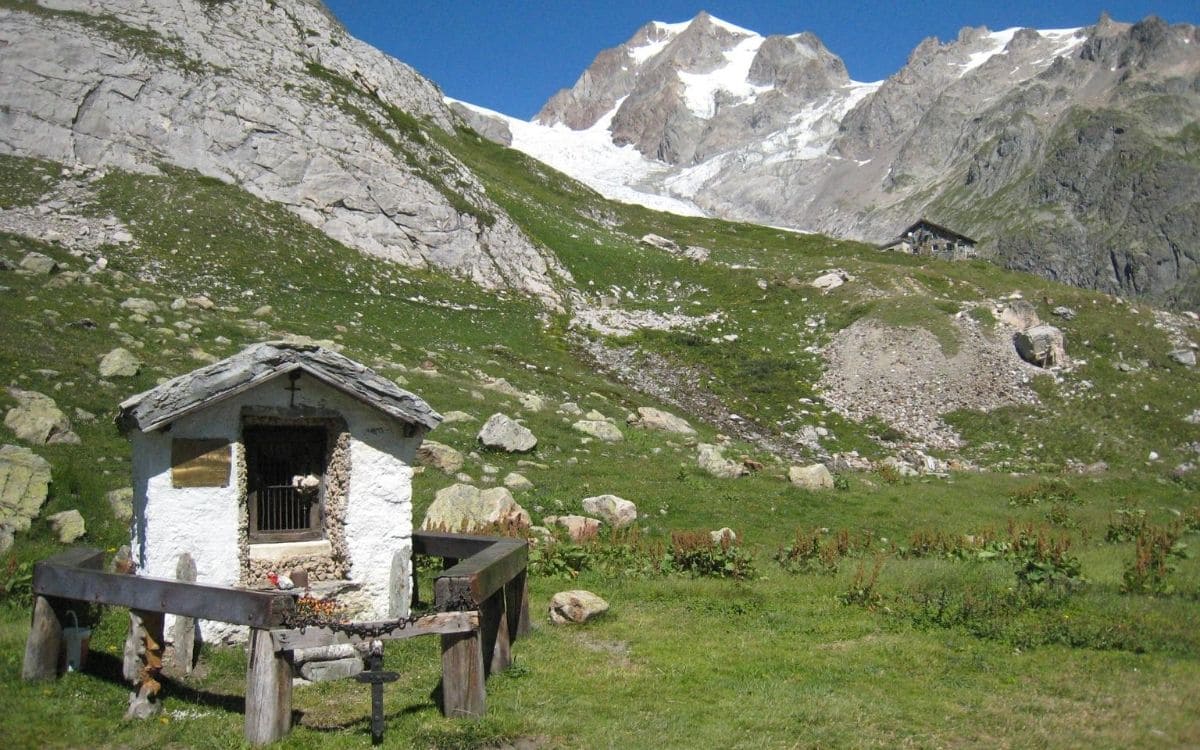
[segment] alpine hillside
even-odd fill
[[[1200,128],[1200,29],[1150,18],[1133,25],[1103,17],[1091,27],[1057,30],[964,28],[952,42],[925,39],[903,68],[883,82],[852,82],[841,60],[810,33],[765,37],[702,13],[687,23],[649,23],[618,47],[601,52],[572,88],[556,93],[529,124],[476,111],[473,117],[494,123],[482,130],[588,183],[608,196],[687,214],[702,214],[882,243],[922,216],[981,240],[981,250],[1003,265],[1076,285],[1185,307],[1200,299]]]

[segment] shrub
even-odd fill
[[[1050,479],[1040,481],[1020,488],[1009,494],[1010,505],[1017,506],[1031,506],[1041,503],[1072,504],[1082,504],[1076,493],[1071,486],[1064,481],[1056,479]]]
[[[1029,590],[1035,597],[1047,594],[1060,594],[1075,590],[1086,582],[1082,576],[1080,560],[1070,554],[1071,540],[1069,536],[1056,534],[1044,527],[1035,527],[1031,524],[1019,525],[1010,522],[1009,528],[1011,549],[1010,556],[1016,563],[1016,574],[1019,586]]]
[[[22,607],[28,607],[32,605],[32,580],[33,576],[32,565],[28,562],[18,562],[15,556],[10,556],[0,570],[0,599],[15,606]]]
[[[855,541],[847,530],[841,529],[833,536],[826,538],[827,530],[816,528],[806,531],[801,528],[797,528],[792,542],[779,548],[773,558],[786,570],[793,573],[812,572],[833,573],[837,571],[839,560],[864,545],[861,540]]]
[[[714,542],[707,531],[677,531],[671,533],[671,560],[677,570],[701,577],[732,578],[741,580],[754,578],[756,574],[753,557],[729,536]]]
[[[1137,593],[1157,595],[1168,595],[1174,592],[1174,586],[1166,579],[1177,567],[1171,562],[1171,558],[1185,556],[1186,545],[1180,541],[1180,531],[1178,527],[1158,527],[1148,526],[1137,535],[1134,560],[1125,568],[1121,589],[1122,593]]]
[[[1148,525],[1145,509],[1124,507],[1116,510],[1109,520],[1105,537],[1108,542],[1125,542],[1134,540],[1143,534]]]
[[[842,604],[863,606],[868,609],[874,609],[882,603],[882,594],[876,590],[876,586],[884,561],[883,555],[877,553],[870,571],[866,569],[866,560],[860,559],[855,573],[848,589],[837,597]]]

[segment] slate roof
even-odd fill
[[[363,365],[335,352],[315,345],[282,341],[270,341],[253,345],[226,359],[182,375],[123,401],[116,421],[123,434],[135,429],[145,432],[157,430],[182,417],[286,374],[298,370],[398,420],[432,429],[443,419],[421,398],[401,388]]]
[[[920,227],[924,226],[944,237],[952,238],[959,242],[963,242],[974,246],[978,244],[976,240],[934,223],[922,218],[900,232],[896,238],[878,247],[886,248],[908,240],[906,236]]]

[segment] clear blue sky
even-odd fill
[[[567,0],[435,0],[417,3],[376,0],[326,0],[326,4],[354,35],[407,63],[438,84],[447,95],[524,119],[529,118],[560,88],[570,87],[599,51],[623,43],[642,25],[652,20],[678,22],[692,18],[701,10],[764,35],[812,31],[845,62],[853,79],[872,82],[898,71],[913,48],[927,35],[952,40],[962,26],[1061,28],[1092,25],[1105,8],[1116,20],[1134,22],[1154,13],[1171,23],[1200,23],[1200,4],[1195,0],[1093,0],[926,0],[922,2],[775,2],[768,0],[607,0],[595,2],[571,2]]]

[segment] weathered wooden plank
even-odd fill
[[[414,554],[425,554],[437,557],[462,559],[467,558],[503,539],[499,537],[450,533],[445,532],[415,531],[412,538]]]
[[[427,635],[439,634],[443,635],[470,632],[479,628],[479,613],[475,611],[447,612],[424,616],[404,627],[366,638],[325,628],[309,627],[301,629],[282,630],[278,629],[270,631],[276,650],[290,650],[319,647],[337,644],[352,644],[377,640],[398,640]],[[375,627],[386,623],[359,622],[355,625]]]
[[[512,578],[505,586],[506,607],[510,634],[513,641],[529,634],[531,630],[527,576],[527,571],[522,571]]]
[[[36,594],[125,607],[152,612],[162,612],[264,628],[279,626],[294,609],[294,600],[289,596],[266,592],[258,592],[204,584],[184,583],[168,579],[112,573],[59,565],[49,561],[41,561],[34,566],[33,590]]]
[[[489,597],[511,580],[519,573],[527,568],[528,560],[528,546],[523,540],[500,540],[491,546],[441,573],[437,578],[464,579],[468,581],[468,589],[476,602],[480,602]],[[462,584],[455,584],[451,588],[456,591]]]
[[[284,737],[291,729],[292,677],[293,651],[276,651],[269,631],[253,627],[250,632],[249,659],[245,697],[245,714],[244,737],[251,745],[258,746],[268,744]]]
[[[486,695],[484,666],[479,634],[475,632],[447,635],[442,635],[442,710],[444,716],[452,718],[481,718],[486,712]]]
[[[480,627],[482,653],[486,675],[506,669],[511,663],[511,651],[505,595],[503,589],[497,591],[480,605],[481,622]]]
[[[27,638],[22,671],[22,679],[29,681],[47,680],[56,678],[59,674],[59,657],[62,646],[62,624],[53,604],[46,596],[35,596],[32,616],[31,629]]]

